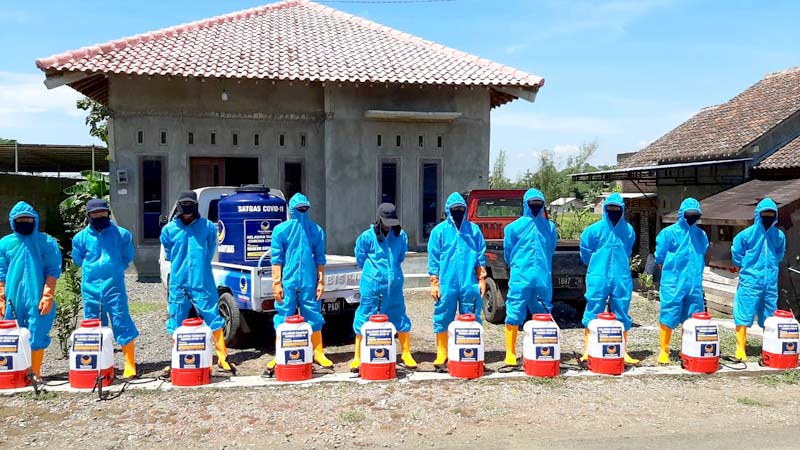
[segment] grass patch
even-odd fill
[[[359,423],[364,421],[366,417],[363,413],[355,410],[349,410],[340,413],[340,418],[343,422],[352,424]]]
[[[129,302],[129,308],[130,314],[134,316],[139,315],[155,312],[162,311],[166,311],[166,305],[160,303],[146,302]]]
[[[762,376],[757,378],[758,382],[768,386],[793,385],[800,384],[800,370],[793,370],[774,375]]]
[[[47,391],[40,391],[39,396],[32,390],[19,394],[19,397],[22,398],[35,401],[48,401],[58,399],[59,396],[57,392]]]
[[[740,397],[736,399],[736,402],[741,405],[748,406],[763,407],[770,406],[758,400],[748,397]]]

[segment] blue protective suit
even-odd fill
[[[705,264],[705,256],[709,243],[706,233],[697,224],[689,225],[683,217],[687,210],[694,210],[701,212],[700,204],[695,198],[686,198],[680,205],[677,223],[667,227],[660,231],[656,239],[655,262],[663,265],[660,289],[660,323],[672,329],[685,321],[693,314],[705,310],[702,281]]]
[[[102,307],[102,324],[107,327],[109,314],[115,341],[123,347],[138,337],[139,333],[130,315],[124,273],[134,258],[134,248],[130,232],[112,222],[109,227],[101,231],[88,226],[79,232],[72,240],[72,260],[82,268],[82,291],[85,319],[98,318]]]
[[[224,327],[224,320],[220,315],[218,309],[218,293],[212,271],[211,263],[216,250],[217,240],[217,228],[213,223],[202,217],[197,218],[187,226],[184,222],[177,216],[162,229],[160,240],[165,253],[166,260],[171,262],[169,284],[169,318],[166,325],[167,332],[171,335],[188,316],[194,304],[200,316],[213,332]]]
[[[0,239],[0,281],[5,283],[6,312],[5,319],[10,320],[16,318],[20,327],[28,328],[31,334],[31,350],[39,350],[47,348],[51,341],[49,334],[56,315],[55,301],[51,312],[44,316],[39,313],[39,304],[43,296],[46,277],[60,278],[61,272],[61,253],[57,242],[53,237],[38,231],[39,217],[33,207],[26,202],[20,201],[10,210],[9,219],[13,232],[15,217],[26,215],[33,215],[35,224],[33,234],[23,235],[15,232]]]
[[[485,259],[486,244],[479,227],[468,221],[465,215],[460,228],[457,228],[449,210],[454,206],[467,206],[464,198],[458,193],[452,193],[445,203],[446,220],[435,226],[430,235],[428,243],[428,257],[429,275],[439,277],[442,298],[434,305],[434,333],[446,332],[449,325],[454,319],[457,310],[461,313],[474,313],[479,322],[482,304],[476,272],[476,268],[486,266]]]
[[[557,244],[557,233],[555,225],[545,217],[545,212],[543,208],[536,217],[528,206],[528,200],[545,200],[543,193],[536,189],[529,189],[525,194],[523,200],[523,215],[507,226],[504,231],[504,258],[510,269],[509,289],[506,301],[506,324],[520,326],[525,320],[529,310],[531,314],[540,313],[549,313],[552,309],[552,260]]]
[[[363,270],[360,284],[361,302],[356,312],[353,327],[356,334],[360,335],[362,325],[368,321],[370,316],[378,313],[378,302],[382,294],[380,312],[387,315],[396,328],[398,332],[408,332],[411,328],[411,321],[407,315],[403,293],[404,276],[402,270],[401,265],[408,250],[408,240],[406,232],[402,229],[398,236],[391,228],[388,234],[381,242],[378,239],[373,225],[359,236],[356,242],[354,253],[358,264]]]
[[[777,308],[779,267],[785,255],[786,239],[783,231],[777,228],[777,204],[772,200],[766,197],[757,204],[754,214],[755,223],[735,236],[731,250],[733,262],[739,269],[739,281],[733,308],[735,325],[752,326],[755,315],[758,315],[758,323],[763,328],[765,319],[772,316]],[[763,227],[760,217],[761,212],[767,210],[776,211],[776,220],[767,230]]]
[[[604,210],[602,219],[586,228],[581,235],[580,244],[580,259],[588,266],[586,277],[586,295],[587,304],[582,323],[584,327],[588,327],[589,322],[606,309],[607,300],[609,303],[610,309],[625,326],[625,330],[629,330],[632,324],[629,310],[633,287],[629,259],[632,253],[635,236],[633,228],[624,218],[625,205],[622,196],[615,192],[604,201]],[[605,208],[608,204],[622,207],[623,216],[615,226],[607,216]]]
[[[325,322],[321,312],[321,302],[316,299],[317,275],[316,265],[326,265],[326,252],[325,234],[322,228],[308,217],[308,210],[304,214],[296,209],[304,204],[310,207],[310,202],[302,193],[296,193],[289,201],[290,220],[282,223],[274,228],[271,243],[271,264],[282,266],[282,283],[285,297],[282,303],[275,302],[276,314],[273,321],[276,328],[289,316],[295,314],[299,303],[300,313],[311,326],[313,331],[320,331]]]

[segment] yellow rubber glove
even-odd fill
[[[282,304],[284,297],[284,291],[282,285],[282,265],[272,265],[272,281],[273,279],[272,287],[274,298],[277,303]]]
[[[3,319],[5,316],[6,305],[5,292],[5,282],[0,282],[0,319]]]
[[[324,292],[325,282],[325,276],[324,265],[316,265],[317,273],[317,277],[318,279],[316,291],[316,298],[318,301],[322,299],[322,296]]]
[[[52,310],[54,305],[54,296],[56,287],[57,279],[51,276],[48,276],[45,283],[43,294],[39,304],[39,311],[42,316],[49,314]]]
[[[431,294],[433,299],[438,302],[441,298],[441,294],[439,277],[434,275],[430,277]]]
[[[486,284],[487,272],[484,266],[480,266],[476,268],[476,275],[478,279],[479,285],[480,296],[483,298],[486,292]]]

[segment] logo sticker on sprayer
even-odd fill
[[[696,342],[715,342],[719,340],[718,333],[718,328],[715,326],[696,326]]]
[[[481,336],[480,329],[476,328],[454,328],[454,341],[455,345],[479,345],[481,342]]]
[[[623,332],[622,328],[618,327],[598,327],[597,329],[598,343],[623,343]],[[604,347],[604,353],[605,351],[605,345]]]
[[[370,347],[390,346],[393,340],[392,330],[388,328],[386,329],[370,329],[366,330],[365,335],[365,346]]]
[[[546,329],[533,329],[531,335],[532,333],[533,344],[537,345],[546,344],[558,344],[558,329],[548,328]]]
[[[0,356],[0,371],[8,371],[12,370],[13,366],[13,357],[11,356]]]
[[[553,360],[555,352],[554,347],[550,346],[541,346],[536,348],[536,352],[535,356],[537,360]]]
[[[782,353],[784,354],[788,354],[792,355],[798,353],[798,346],[796,342],[783,342],[782,345]]]
[[[717,349],[717,343],[707,343],[705,344],[700,344],[700,351],[699,353],[701,357],[714,357],[718,356]]]
[[[73,351],[78,352],[100,352],[100,341],[101,337],[98,333],[85,334],[81,333],[79,334],[74,334],[73,341]]]
[[[459,348],[459,362],[478,362],[478,348]]]
[[[199,354],[182,354],[178,356],[180,356],[179,365],[181,369],[194,369],[199,368],[200,359],[201,359]]]
[[[800,327],[796,324],[777,324],[778,334],[778,339],[785,339],[789,340],[794,339],[800,339]]]
[[[603,357],[609,357],[613,358],[620,357],[620,346],[618,345],[603,345],[602,348],[602,353]]]
[[[177,336],[177,352],[192,351],[204,351],[206,348],[206,334],[202,333],[182,333]]]
[[[287,331],[281,331],[281,336],[280,336],[282,348],[304,348],[309,346],[309,335],[307,330],[289,330]]]
[[[299,349],[285,350],[284,354],[285,358],[285,363],[288,365],[294,365],[305,364],[305,349],[301,348]]]
[[[369,361],[371,363],[386,363],[390,362],[389,359],[389,349],[381,347],[379,348],[370,348]]]
[[[85,370],[97,370],[97,354],[76,354],[75,359],[76,357],[75,365],[76,369]]]
[[[19,336],[5,335],[0,337],[0,353],[18,353]]]

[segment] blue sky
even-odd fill
[[[351,0],[323,3],[395,28],[544,77],[547,81],[534,104],[520,100],[492,111],[492,159],[501,148],[509,153],[507,176],[513,177],[527,168],[535,169],[538,151],[552,149],[564,159],[582,143],[597,139],[600,149],[592,161],[597,164],[612,164],[617,153],[637,150],[684,121],[701,108],[726,101],[761,78],[764,74],[800,65],[799,1],[598,0],[594,1],[508,0],[467,0],[396,4],[355,3]],[[31,143],[91,144],[82,114],[73,107],[78,94],[65,87],[47,91],[41,83],[43,76],[34,66],[35,59],[79,47],[264,4],[269,0],[200,1],[196,0],[81,1],[77,2],[3,0],[0,10],[0,136]]]

